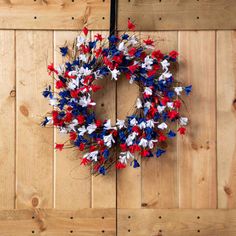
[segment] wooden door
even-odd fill
[[[83,25],[87,25],[91,30],[91,37],[97,32],[107,35],[109,27],[109,1],[98,0],[86,1],[75,0],[69,1],[13,1],[0,3],[0,128],[1,132],[0,149],[0,235],[7,236],[46,235],[66,235],[93,236],[97,235],[168,236],[177,235],[232,236],[236,235],[236,193],[235,118],[236,35],[235,28],[235,1],[179,1],[179,5],[173,0],[159,1],[118,1],[118,32],[126,28],[126,21],[129,16],[139,25],[138,37],[142,40],[149,36],[155,40],[156,46],[164,52],[176,50],[180,53],[177,76],[179,80],[193,85],[193,93],[186,102],[188,109],[184,111],[191,120],[186,137],[179,137],[169,145],[167,155],[159,159],[142,160],[140,169],[127,168],[119,171],[113,170],[106,176],[91,177],[89,170],[81,166],[78,157],[83,154],[70,150],[58,152],[53,149],[55,142],[60,142],[65,138],[52,129],[42,129],[39,125],[43,113],[48,111],[49,107],[46,101],[40,95],[46,84],[53,83],[46,70],[47,64],[52,62],[56,64],[62,61],[58,48],[66,41],[70,44]],[[122,118],[130,114],[138,92],[137,88],[121,78],[117,83],[113,81],[103,81],[104,90],[96,96],[98,113],[101,117]],[[207,14],[203,9],[214,9]]]

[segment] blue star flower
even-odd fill
[[[192,85],[185,87],[185,90],[184,88],[186,95],[189,95],[192,90]]]
[[[170,130],[168,134],[168,138],[169,136],[171,138],[176,136],[176,133]]]
[[[133,166],[133,168],[137,168],[141,166],[140,165],[139,163],[135,158],[133,162],[134,163]]]
[[[158,149],[156,153],[156,156],[159,157],[167,151],[160,149]]]
[[[103,175],[107,174],[106,173],[106,170],[104,166],[101,166],[99,169],[99,173]]]
[[[67,55],[68,51],[68,47],[67,46],[65,47],[60,47],[60,51],[63,57],[65,57]]]

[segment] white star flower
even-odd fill
[[[167,102],[167,107],[171,108],[172,110],[173,108],[173,102]]]
[[[152,89],[148,87],[146,87],[145,86],[144,91],[143,93],[147,95],[152,95]]]
[[[142,108],[142,102],[140,98],[138,98],[137,97],[136,106],[138,109]]]
[[[146,125],[147,123],[147,127],[153,128],[154,127],[154,123],[155,123],[153,119],[149,119],[151,120],[147,120]]]
[[[158,105],[157,107],[158,113],[161,113],[165,110],[166,106],[162,106]]]
[[[116,125],[117,125],[119,129],[126,128],[125,124],[125,120],[121,120],[117,119],[117,121]]]
[[[162,122],[164,123],[159,124],[158,127],[159,129],[163,130],[167,128],[168,126],[167,127],[166,123]]]
[[[91,100],[90,96],[86,97],[87,96],[82,96],[84,97],[81,97],[79,101],[79,105],[83,107],[87,107],[89,105],[95,106],[97,104],[95,102],[91,102]]]
[[[121,152],[119,156],[119,161],[124,164],[127,164],[127,160],[131,158],[133,159],[135,157],[128,151],[126,152]]]
[[[80,61],[87,63],[88,61],[88,57],[86,55],[82,54],[80,54],[79,57]]]
[[[143,68],[149,69],[148,70],[152,69],[151,65],[153,64],[153,59],[148,56],[146,56],[144,60],[144,64],[143,62],[141,66]]]
[[[105,130],[116,129],[116,127],[112,127],[111,125],[111,121],[109,118],[104,125],[105,129],[104,127]]]
[[[126,47],[124,42],[121,42],[118,47],[118,50],[121,51],[126,52],[127,51],[127,47]]]
[[[143,146],[141,147],[146,148],[148,145],[148,141],[146,139],[142,138],[139,143],[139,146]]]
[[[98,158],[98,151],[97,150],[89,153],[86,153],[83,157],[83,158],[87,158],[88,160],[92,160],[96,162],[97,162]]]
[[[80,74],[85,76],[90,75],[92,71],[87,67],[86,68],[82,67],[80,67],[79,72]]]
[[[128,44],[135,45],[138,43],[138,42],[136,37],[134,36],[136,35],[134,35],[130,37],[128,41],[130,43]]]
[[[137,123],[137,120],[134,118],[130,120],[130,125],[133,126],[137,125],[138,121]]]
[[[81,45],[82,44],[87,40],[82,36],[77,36],[77,47],[79,48]]]
[[[156,140],[150,140],[148,143],[149,148],[152,149],[153,149],[154,145],[155,142],[159,142]]]
[[[96,124],[89,124],[87,128],[88,134],[90,134],[94,132],[96,130],[97,126]]]
[[[116,69],[112,70],[110,70],[112,77],[112,79],[117,80],[118,79],[117,76],[120,75],[120,71]]]
[[[146,127],[146,123],[143,121],[138,125],[140,129],[145,129]]]
[[[145,108],[146,106],[149,110],[151,106],[151,103],[150,102],[146,102],[144,105]]]
[[[81,126],[83,127],[78,128],[79,134],[79,136],[83,136],[87,131],[88,130],[84,127],[86,126]]]
[[[186,117],[180,117],[179,122],[180,120],[180,125],[184,126],[188,124],[188,118]]]
[[[114,144],[115,142],[115,141],[112,135],[113,134],[110,134],[103,137],[104,142],[107,147],[111,148],[113,142]]]
[[[165,77],[163,78],[168,78],[172,77],[172,73],[168,72],[170,71],[165,71],[162,75]]]
[[[58,100],[55,98],[53,98],[49,100],[50,105],[52,106],[56,106],[58,104]]]
[[[76,131],[75,125],[76,127],[78,124],[78,120],[77,119],[73,119],[72,121],[68,126],[70,130]]]
[[[133,140],[135,139],[138,134],[136,132],[132,132],[131,135],[130,133],[126,140],[126,144],[129,146],[131,146],[133,144]]]
[[[182,87],[175,87],[175,89],[174,89],[176,93],[178,96],[182,94],[180,93],[184,90],[183,89]]]
[[[72,81],[68,83],[68,88],[71,90],[73,90],[77,87],[76,84],[75,85]]]
[[[169,65],[170,67],[170,64],[166,59],[161,62],[161,63],[163,70],[166,70],[167,72]]]

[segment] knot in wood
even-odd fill
[[[14,89],[10,91],[10,95],[11,97],[15,97],[16,95],[16,89],[15,91]]]

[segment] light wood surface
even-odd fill
[[[118,30],[127,30],[127,19],[129,18],[135,22],[138,30],[144,31],[163,30],[182,30],[229,29],[236,29],[236,20],[235,16],[236,8],[235,0],[203,0],[179,0],[181,1],[172,0],[119,0],[118,9]]]
[[[0,153],[0,180],[1,178],[0,187],[0,209],[13,209],[15,204],[15,102],[16,98],[15,83],[15,33],[13,30],[7,31],[1,30],[0,33],[0,115],[0,128],[1,132]]]
[[[148,235],[157,236],[195,236],[199,235],[208,236],[232,236],[236,235],[236,210],[204,209],[118,209],[118,235],[127,236],[125,235],[140,236]]]
[[[109,30],[110,6],[110,0],[63,0],[59,1],[55,0],[13,0],[11,1],[0,1],[0,28],[5,29],[58,29],[71,30],[82,29],[85,25],[91,29]]]
[[[187,129],[187,135],[183,137],[179,136],[177,138],[178,161],[179,185],[179,203],[181,208],[215,208],[217,205],[216,200],[217,196],[216,191],[216,91],[215,72],[216,68],[215,61],[215,31],[179,31],[179,51],[180,55],[179,76],[179,80],[187,85],[192,84],[193,88],[193,92],[188,98],[184,98],[187,109],[183,107],[181,112],[190,118],[190,123]]]
[[[1,235],[6,236],[27,236],[32,235],[61,236],[71,235],[82,236],[96,236],[98,235],[115,236],[116,227],[115,220],[115,209],[81,209],[78,211],[64,211],[48,209],[37,209],[33,210],[27,209],[29,210],[0,211],[0,223]]]
[[[53,49],[53,35],[52,31],[16,31],[16,118],[16,200],[17,208],[40,207],[53,207],[53,130],[49,128],[45,129],[39,126],[42,119],[42,115],[48,111],[48,105],[42,97],[41,93],[44,89],[45,85],[50,81],[46,68],[48,62],[52,59]]]
[[[115,235],[115,220],[116,214],[108,217],[112,218],[107,224],[103,233],[103,224],[97,211],[110,215],[108,208],[114,208],[118,204],[118,235],[178,235],[235,236],[235,211],[194,209],[197,208],[235,208],[235,143],[235,85],[235,31],[185,31],[141,32],[137,34],[143,39],[150,35],[156,42],[158,48],[165,52],[176,48],[180,52],[178,79],[193,86],[192,96],[184,98],[188,111],[183,107],[182,112],[190,118],[190,124],[187,128],[187,136],[178,138],[169,148],[167,155],[155,160],[142,161],[140,169],[129,168],[118,171],[116,180],[116,169],[106,177],[91,177],[88,170],[80,165],[79,158],[82,154],[76,150],[53,151],[55,142],[62,142],[65,138],[49,128],[44,129],[39,126],[42,114],[49,110],[48,102],[40,95],[46,84],[53,83],[47,72],[47,64],[53,62],[58,63],[62,61],[58,49],[67,39],[70,44],[79,31],[66,31],[0,30],[0,87],[0,126],[1,130],[0,155],[0,234],[4,236],[32,235],[32,229],[39,235],[71,235],[70,230],[74,230],[72,235]],[[100,82],[106,90],[98,91],[95,98],[98,104],[97,115],[102,118],[123,119],[132,112],[138,93],[138,88],[129,84],[125,77],[116,82],[108,80]],[[66,218],[73,212],[85,208],[94,209],[77,211],[82,216],[88,214],[98,219],[82,222],[79,226]],[[38,224],[32,221],[32,211],[37,212],[39,208],[46,212],[47,231],[41,217]],[[34,210],[4,211],[2,209],[11,210],[15,207],[19,209],[32,209]],[[54,207],[56,212],[44,209]],[[21,233],[16,234],[17,226]],[[126,219],[128,213],[132,218]],[[167,217],[159,219],[159,215]],[[71,213],[65,215],[65,210]],[[174,210],[166,208],[179,208]],[[92,36],[97,32],[91,32]]]
[[[236,31],[218,31],[217,34],[217,150],[218,182],[218,208],[236,208],[236,150],[235,142],[236,138],[236,75]]]

